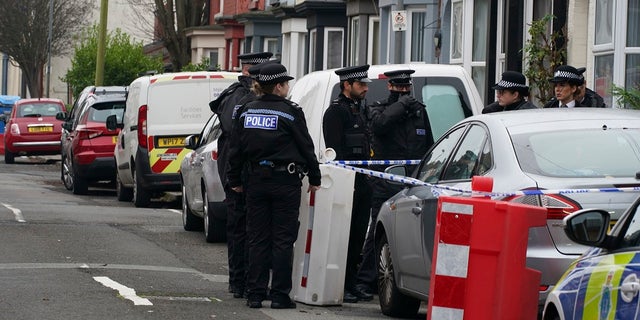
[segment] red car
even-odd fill
[[[17,101],[12,109],[10,116],[6,123],[4,136],[5,154],[4,159],[7,164],[14,163],[16,156],[29,155],[49,155],[60,154],[61,149],[60,147],[61,129],[62,121],[56,119],[56,114],[65,111],[65,107],[63,101],[59,99],[44,98],[36,99],[22,99]]]

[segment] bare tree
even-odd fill
[[[94,1],[90,0],[0,0],[0,51],[9,55],[19,66],[26,80],[29,92],[32,97],[42,97],[42,87],[43,69],[47,61],[48,53],[48,40],[50,3],[53,3],[53,17],[51,49],[51,56],[60,56],[70,51],[73,36],[85,26],[92,11]]]
[[[161,40],[170,55],[173,71],[179,71],[190,62],[190,54],[191,56],[190,44],[185,34],[185,30],[189,28],[207,25],[208,19],[208,0],[127,0],[132,6],[135,15],[143,25],[140,27],[154,31],[154,39]],[[154,12],[154,22],[149,22],[145,17],[144,12]]]

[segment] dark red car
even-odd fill
[[[38,99],[24,99],[18,100],[12,109],[9,119],[6,122],[4,138],[5,152],[5,163],[9,164],[14,163],[16,156],[29,155],[49,155],[60,154],[60,147],[61,129],[62,121],[56,119],[56,114],[65,110],[64,102],[59,99],[43,98]]]

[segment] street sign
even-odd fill
[[[392,11],[392,19],[393,31],[405,31],[407,27],[407,11],[405,10],[402,10],[398,11]]]

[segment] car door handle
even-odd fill
[[[640,283],[639,283],[635,281],[626,281],[620,286],[621,296],[622,300],[628,303],[629,303],[638,295],[638,291],[640,291]]]
[[[422,212],[422,208],[420,207],[413,207],[411,210],[411,212],[415,215],[420,215]]]

